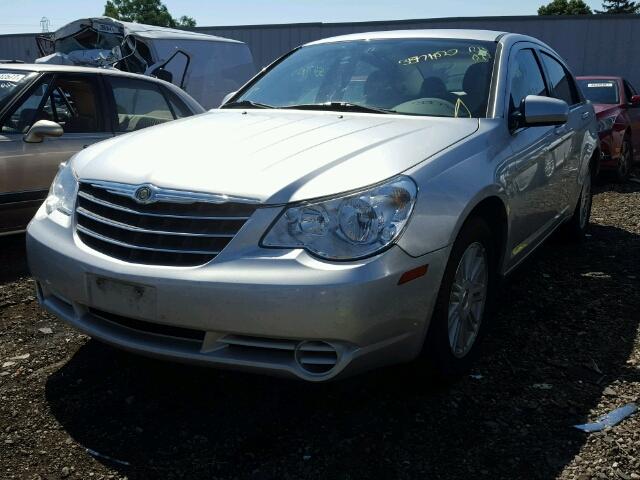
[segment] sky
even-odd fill
[[[199,26],[264,24],[273,23],[321,22],[347,22],[360,21],[472,16],[535,15],[539,6],[551,0],[163,0],[174,17],[185,15],[195,18]],[[0,0],[0,34],[41,32],[40,19],[47,16],[51,31],[71,21],[81,18],[101,15],[104,9],[105,0]],[[600,8],[602,0],[585,0],[593,8]]]

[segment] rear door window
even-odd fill
[[[190,116],[194,114],[177,95],[172,92],[166,88],[162,87],[163,92],[165,96],[169,102],[173,111],[174,117],[177,119]]]
[[[565,101],[570,106],[580,103],[580,98],[574,81],[571,75],[560,62],[548,54],[541,52],[541,58],[547,72],[552,91],[552,96]]]
[[[113,77],[115,78],[106,78],[112,90],[116,113],[115,125],[118,132],[129,132],[164,123],[175,119],[174,115],[165,97],[155,83],[134,79]]]

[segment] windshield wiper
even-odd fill
[[[292,105],[283,106],[277,108],[288,109],[319,110],[342,111],[352,112],[373,113],[388,114],[399,113],[394,110],[351,103],[349,102],[327,102],[325,103],[319,103]]]
[[[275,108],[273,106],[261,103],[248,100],[241,100],[239,101],[230,102],[221,106],[220,108],[261,108],[265,109],[270,108]]]

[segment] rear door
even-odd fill
[[[2,182],[2,193],[12,201],[3,207],[0,230],[22,229],[44,198],[60,164],[85,147],[96,142],[113,136],[113,132],[106,125],[104,92],[97,75],[79,74],[57,74],[43,77],[0,122],[0,161],[8,182]],[[59,123],[65,132],[60,138],[46,138],[40,143],[26,143],[23,136],[35,122],[43,119]]]
[[[634,157],[636,161],[640,161],[640,105],[631,105],[631,98],[638,94],[633,85],[626,80],[623,80],[624,89],[626,98],[626,106],[632,129],[632,140],[634,152]]]
[[[582,157],[585,153],[583,147],[588,136],[588,127],[594,116],[592,108],[585,100],[580,93],[574,78],[567,68],[552,52],[540,49],[540,57],[546,74],[551,96],[563,100],[569,105],[569,116],[567,124],[554,128],[555,138],[551,147],[553,155],[553,167],[555,171],[555,179],[554,195],[560,207],[558,213],[564,215],[572,213],[575,207],[579,193],[578,173]]]

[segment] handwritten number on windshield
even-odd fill
[[[409,57],[405,59],[400,60],[398,63],[402,65],[411,65],[419,63],[425,61],[433,61],[438,60],[442,58],[454,56],[458,54],[458,49],[450,49],[448,50],[442,50],[416,56]]]

